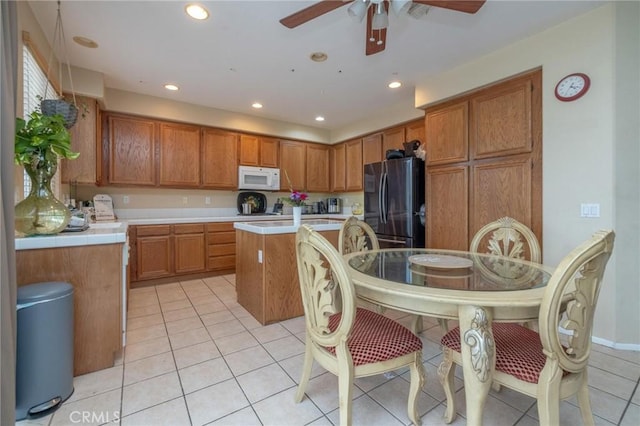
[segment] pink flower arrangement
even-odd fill
[[[303,206],[305,205],[305,201],[308,197],[307,193],[303,193],[298,191],[292,191],[288,199],[285,200],[291,205],[294,206]]]

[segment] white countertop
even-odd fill
[[[234,228],[241,230],[258,234],[266,235],[292,233],[296,233],[299,227],[294,225],[292,219],[287,220],[268,221],[252,222],[238,222],[234,223]],[[304,217],[301,221],[302,225],[307,225],[317,231],[339,230],[345,220],[338,220],[310,218],[306,219]]]
[[[15,237],[15,250],[22,250],[49,248],[106,244],[126,243],[128,223],[124,222],[110,222],[108,223],[99,223],[91,224],[88,230],[80,232],[67,232],[54,235],[22,237]]]
[[[230,216],[214,216],[192,217],[179,217],[157,218],[143,218],[127,219],[128,225],[143,225],[166,224],[193,223],[226,222],[233,222],[282,221],[293,221],[293,215],[236,215]],[[336,214],[302,214],[302,220],[329,219],[333,219],[341,221],[345,220],[352,215]]]

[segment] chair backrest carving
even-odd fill
[[[613,249],[615,235],[613,231],[598,231],[593,237],[570,252],[560,263],[554,272],[547,286],[540,309],[539,321],[540,335],[545,354],[558,360],[561,369],[571,372],[578,372],[586,368],[590,354],[593,319],[597,301],[606,265]],[[559,325],[570,332],[568,343],[562,344],[563,337],[558,330]]]
[[[362,221],[357,218],[352,216],[346,220],[340,230],[339,237],[339,245],[338,250],[342,255],[355,252],[379,249],[379,244],[374,231],[366,222]]]
[[[519,259],[523,259],[538,263],[541,263],[541,251],[539,243],[535,235],[528,227],[514,219],[509,217],[503,217],[482,227],[473,237],[470,247],[470,251],[475,252],[484,252],[479,249],[482,242],[486,240],[486,252],[492,254]]]
[[[314,344],[322,347],[346,345],[346,341],[352,326],[356,311],[355,300],[355,290],[348,274],[346,266],[342,257],[328,240],[321,235],[305,225],[301,225],[298,230],[296,237],[296,248],[298,271],[307,332],[311,340]],[[331,316],[341,312],[340,324],[332,333],[329,327],[329,320]]]

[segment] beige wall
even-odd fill
[[[416,90],[416,106],[424,106],[533,68],[543,67],[543,247],[545,264],[556,265],[564,255],[599,229],[615,229],[618,236],[614,253],[610,261],[596,316],[594,335],[607,341],[640,346],[639,275],[638,219],[639,215],[638,176],[638,104],[639,8],[637,2],[614,2],[475,61],[419,83]],[[565,103],[555,100],[554,88],[559,79],[572,72],[584,72],[591,76],[591,89],[584,97],[574,102]],[[580,203],[600,203],[600,218],[579,218]],[[620,176],[620,166],[632,171],[629,176]],[[632,125],[619,116],[620,111],[625,111]],[[633,80],[631,86],[617,78]],[[621,127],[634,129],[624,135]],[[624,54],[616,56],[616,48],[623,50]],[[621,206],[628,213],[619,213]]]

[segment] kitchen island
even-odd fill
[[[290,220],[281,221],[237,222],[233,225],[236,230],[236,290],[239,303],[246,309],[263,325],[299,316],[304,315],[299,285],[295,247],[295,238],[298,227]],[[308,225],[320,233],[337,248],[339,231],[343,221],[324,219],[301,220],[303,225]]]
[[[127,237],[127,224],[122,222],[92,224],[88,231],[64,233],[51,236],[15,237],[17,286],[41,282],[60,281],[71,283],[74,290],[74,376],[84,374],[113,366],[116,354],[121,350],[124,343],[124,332],[126,328],[126,304],[127,290],[126,269],[128,256]]]

